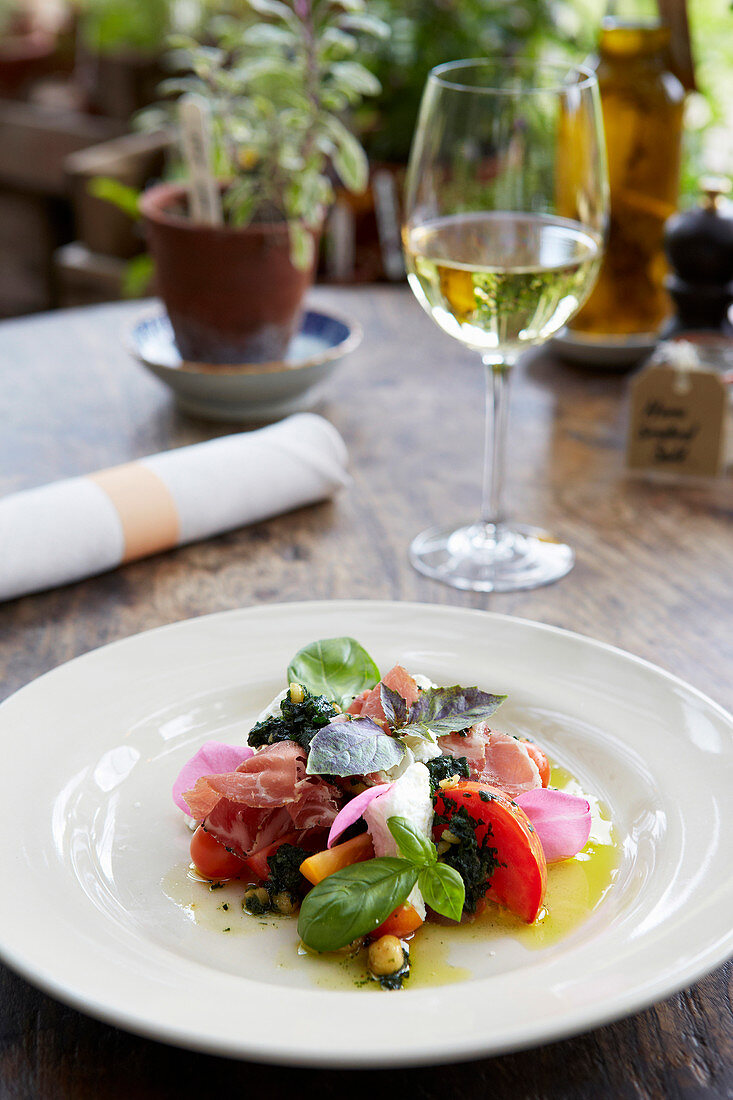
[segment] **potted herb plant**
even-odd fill
[[[264,19],[248,24],[221,17],[210,25],[212,44],[202,45],[190,39],[177,40],[177,60],[185,75],[165,83],[167,92],[192,94],[209,104],[213,142],[213,158],[221,189],[224,220],[222,225],[202,225],[191,218],[186,184],[163,184],[146,191],[140,202],[155,265],[157,289],[167,308],[182,357],[212,363],[260,362],[282,358],[297,325],[303,296],[312,279],[317,244],[325,213],[334,196],[334,173],[349,190],[363,190],[369,173],[365,153],[343,121],[343,113],[380,89],[375,77],[354,60],[358,33],[382,33],[382,24],[364,12],[361,0],[248,0],[249,6]]]

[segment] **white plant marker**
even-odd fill
[[[190,212],[193,222],[209,225],[223,225],[221,197],[218,185],[211,168],[211,157],[212,137],[210,107],[202,97],[189,93],[180,100],[179,115],[182,134],[182,149],[190,183]]]

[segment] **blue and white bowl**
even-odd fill
[[[315,310],[308,310],[303,313],[300,329],[291,342],[284,360],[257,364],[220,365],[184,361],[179,354],[169,320],[164,313],[141,320],[131,332],[130,351],[143,365],[173,390],[179,407],[189,414],[218,421],[257,422],[273,420],[310,407],[318,398],[323,384],[333,372],[341,358],[361,343],[362,328],[354,322]]]

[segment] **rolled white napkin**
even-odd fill
[[[75,581],[163,550],[205,538],[327,498],[348,481],[346,446],[336,429],[319,415],[302,413],[256,431],[241,433],[139,459],[126,465],[12,494],[0,500],[0,601]]]

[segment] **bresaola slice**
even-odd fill
[[[518,795],[515,801],[528,817],[540,840],[548,863],[574,857],[584,848],[589,838],[591,826],[591,810],[587,800],[564,792],[546,788],[539,788]]]
[[[471,779],[497,787],[513,799],[527,791],[542,787],[542,779],[536,763],[522,740],[501,732],[490,730],[485,721],[476,724],[465,734],[456,733],[439,738],[438,744],[444,754],[455,757],[466,756]]]
[[[227,848],[243,859],[295,829],[302,830],[329,827],[337,816],[339,792],[323,779],[305,774],[306,757],[302,748],[294,742],[284,741],[263,748],[242,763],[233,773],[203,776],[184,795],[190,814]]]
[[[204,743],[198,751],[182,768],[173,786],[172,794],[175,804],[186,814],[190,813],[189,807],[183,798],[183,794],[194,786],[197,780],[203,776],[233,772],[246,760],[255,754],[250,746],[233,746],[212,740]]]
[[[347,709],[348,713],[368,717],[380,722],[385,722],[385,713],[382,705],[380,685],[384,684],[403,698],[408,705],[416,702],[419,694],[419,688],[413,677],[401,665],[395,665],[374,688],[366,690],[356,697]]]

